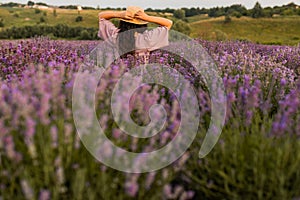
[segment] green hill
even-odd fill
[[[98,17],[99,10],[81,10],[79,14],[77,10],[67,9],[56,9],[50,8],[46,10],[42,10],[31,8],[6,8],[1,7],[0,10],[0,16],[3,20],[4,28],[9,28],[13,26],[20,27],[20,26],[31,25],[43,24],[47,25],[66,24],[70,26],[97,27],[98,25]],[[82,16],[82,21],[76,23],[76,19],[78,16]],[[42,17],[45,20],[41,20]]]
[[[226,23],[224,17],[217,18],[203,19],[198,20],[190,23],[192,30],[191,37],[202,37],[203,39],[214,40],[223,40],[230,39],[247,40],[259,43],[268,44],[282,44],[295,45],[300,43],[300,16],[293,16],[287,17],[266,18],[255,19],[247,17],[236,18],[232,17],[230,22]]]

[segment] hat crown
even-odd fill
[[[146,24],[149,22],[141,20],[134,17],[136,13],[140,11],[144,12],[145,11],[141,8],[136,6],[128,6],[126,10],[126,16],[131,18],[133,19],[120,19],[120,20],[136,24]]]
[[[145,12],[144,11],[142,8],[135,6],[128,6],[126,10],[126,16],[133,17],[134,17],[135,14],[139,11]]]

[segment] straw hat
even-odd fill
[[[133,18],[131,19],[127,19],[119,18],[120,20],[136,24],[146,24],[149,22],[141,20],[136,18],[134,18],[134,15],[139,11],[145,12],[144,11],[142,8],[135,6],[128,6],[126,10],[126,16],[131,17]]]

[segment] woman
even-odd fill
[[[117,44],[119,53],[121,57],[125,57],[128,53],[133,54],[137,57],[141,55],[146,63],[149,58],[149,55],[151,51],[155,50],[168,45],[168,32],[172,25],[172,21],[168,19],[160,17],[152,16],[147,15],[143,10],[144,9],[134,6],[130,6],[124,11],[104,11],[99,13],[99,29],[98,36],[104,40],[110,39],[113,43]],[[117,29],[108,19],[116,18],[120,19],[119,27]],[[147,23],[154,23],[160,25],[160,26],[151,30],[147,30]]]

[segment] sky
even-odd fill
[[[156,9],[171,8],[180,8],[185,7],[189,8],[191,7],[210,8],[220,6],[218,7],[225,6],[229,6],[235,4],[241,4],[248,8],[253,8],[257,1],[264,7],[271,6],[271,7],[275,6],[279,6],[293,2],[298,5],[300,5],[300,0],[239,0],[241,1],[233,0],[111,0],[107,1],[103,0],[63,0],[65,1],[57,0],[30,0],[36,2],[41,2],[46,3],[49,5],[77,5],[97,7],[104,8],[110,7],[114,8],[121,7],[127,7],[128,5],[132,5],[139,6],[145,9],[148,8]],[[29,0],[0,0],[0,4],[1,3],[13,2],[26,4]]]

